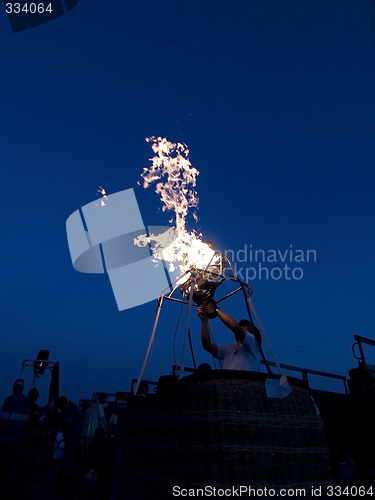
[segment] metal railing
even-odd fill
[[[293,365],[283,363],[279,363],[279,366],[284,370],[286,370],[300,373],[302,381],[309,387],[311,387],[310,384],[309,375],[324,377],[340,381],[344,387],[345,394],[349,394],[347,379],[344,375],[340,375],[329,372],[307,368],[300,367]],[[180,367],[176,365],[172,365],[172,373],[175,375],[180,368]],[[190,373],[194,373],[196,370],[193,368],[184,367],[184,372]],[[267,361],[270,366],[275,367],[276,363],[272,361]],[[265,364],[263,360],[261,364]]]
[[[301,379],[305,382],[308,387],[310,387],[309,375],[314,375],[324,377],[341,381],[343,383],[345,392],[347,394],[349,393],[347,380],[346,376],[336,374],[329,372],[307,368],[298,367],[294,365],[291,365],[283,363],[278,363],[282,369],[301,373]],[[276,365],[274,362],[268,361],[268,365],[275,367]]]

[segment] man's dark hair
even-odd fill
[[[27,395],[30,400],[36,402],[40,395],[38,389],[35,387],[34,387],[29,390]]]
[[[23,392],[25,383],[23,379],[16,379],[13,384],[13,393],[21,393]]]
[[[261,335],[259,330],[250,320],[246,319],[241,319],[238,324],[242,327],[244,326],[248,326],[250,331],[254,336],[259,346],[261,346],[262,340]]]
[[[206,371],[211,371],[212,369],[212,367],[207,363],[202,363],[197,367],[197,371],[199,372]]]

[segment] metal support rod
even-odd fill
[[[193,276],[190,284],[190,288],[188,304],[186,319],[185,331],[184,338],[183,348],[180,366],[180,370],[178,374],[179,379],[183,377],[184,366],[185,356],[186,351],[189,332],[190,326],[191,308],[192,308],[193,295],[195,282],[195,276]]]
[[[274,353],[263,326],[255,309],[253,305],[250,297],[246,299],[246,302],[249,308],[249,310],[251,309],[254,315],[262,333],[262,337],[263,337],[266,343],[272,357],[275,363],[275,365],[280,375],[282,375],[282,371],[279,363]],[[267,362],[263,353],[262,348],[261,351],[266,366],[269,373],[273,373],[269,366],[268,362]]]
[[[164,296],[164,299],[180,303],[185,304],[186,304],[186,301],[185,301],[181,299],[173,298],[175,297]]]
[[[251,313],[251,308],[255,312],[251,302],[251,296],[247,296],[244,285],[241,282],[241,285],[243,292],[246,306],[250,321],[253,325]],[[271,347],[269,343],[268,339],[260,322],[259,318],[257,318],[257,321],[264,337],[268,347],[274,359],[276,365],[281,375],[281,370],[278,362],[274,355]],[[272,371],[268,363],[262,348],[259,344],[259,351],[267,370],[269,374],[272,374]]]
[[[155,334],[159,319],[162,306],[164,295],[159,296],[155,316],[153,327],[149,341],[146,353],[142,367],[136,384],[135,383],[133,394],[136,394],[140,383],[142,379],[149,361],[150,354],[153,346]]]
[[[357,339],[356,345],[358,346],[360,353],[360,358],[356,357],[353,350],[353,353],[354,355],[359,362],[359,363],[362,362],[365,366],[366,364],[365,354],[364,351],[363,346],[361,340]],[[354,337],[356,338],[356,334]]]
[[[375,341],[374,339],[370,339],[366,337],[361,336],[357,334],[354,334],[354,339],[359,342],[373,346],[375,346]]]
[[[239,287],[239,288],[229,293],[223,297],[217,300],[216,302],[217,304],[225,300],[235,294],[242,290],[242,287]]]

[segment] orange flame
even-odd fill
[[[197,207],[199,202],[196,191],[193,189],[196,185],[196,178],[199,172],[196,168],[192,167],[188,158],[189,150],[185,144],[177,143],[172,143],[163,138],[150,137],[145,140],[152,144],[152,148],[156,155],[151,159],[152,163],[151,167],[144,168],[141,175],[144,180],[143,188],[147,188],[152,183],[166,176],[167,180],[164,182],[158,182],[155,189],[164,205],[161,210],[174,210],[176,219],[176,229],[179,234],[185,232],[185,221],[189,208]]]
[[[185,144],[168,142],[165,138],[150,137],[145,140],[150,143],[155,155],[151,160],[152,166],[143,169],[142,177],[144,181],[143,187],[147,189],[154,181],[159,181],[155,190],[163,203],[162,211],[174,210],[176,226],[158,236],[152,235],[148,236],[142,235],[135,239],[135,244],[142,246],[152,243],[153,253],[156,260],[162,258],[169,263],[169,270],[174,271],[177,263],[181,275],[192,268],[203,269],[209,264],[215,253],[211,246],[204,242],[201,234],[198,235],[195,231],[187,232],[186,227],[186,218],[190,209],[198,206],[199,199],[195,190],[196,181],[199,171],[192,166],[188,157],[189,151]],[[198,217],[194,211],[193,216],[196,222]],[[167,177],[165,181],[161,181],[163,177]]]

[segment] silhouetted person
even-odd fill
[[[38,388],[34,387],[29,390],[29,391],[27,396],[29,400],[30,423],[35,423],[40,420],[43,416],[47,414],[47,408],[45,407],[41,407],[37,402],[39,398],[39,393]]]
[[[79,447],[82,428],[79,419],[79,413],[78,406],[65,396],[61,396],[57,401],[57,432],[51,470],[51,482],[58,488],[64,491],[68,498],[73,498],[78,487],[79,467]]]
[[[137,396],[146,397],[146,396],[149,392],[149,385],[146,381],[142,380],[139,385],[137,392]]]
[[[25,462],[22,452],[22,443],[29,415],[29,400],[24,393],[24,379],[17,379],[13,384],[12,394],[6,397],[2,405],[0,413],[0,445],[1,471],[3,475],[1,479],[1,483],[6,492],[5,498],[10,499],[17,498],[22,491],[24,486]]]
[[[29,401],[26,395],[23,393],[25,384],[23,379],[16,379],[13,384],[12,394],[6,397],[2,405],[1,410],[2,414],[1,415],[2,418],[8,418],[8,415],[3,415],[3,413],[24,415],[28,415],[29,411]],[[26,418],[21,418],[18,420],[24,421]],[[17,420],[17,418],[12,418],[9,420]]]

